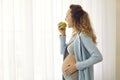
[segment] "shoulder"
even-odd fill
[[[81,41],[85,44],[93,43],[93,41],[91,37],[83,33],[80,33],[76,35],[76,40],[75,38],[74,42],[78,43],[82,42]]]
[[[92,38],[86,34],[85,34],[81,32],[81,33],[78,34],[79,38],[81,38],[83,40],[92,40]]]

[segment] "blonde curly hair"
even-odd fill
[[[87,35],[91,37],[94,43],[96,44],[96,35],[95,35],[92,27],[90,21],[88,13],[82,9],[83,8],[79,5],[72,4],[71,6],[70,4],[71,14],[73,25],[73,35],[78,34],[76,33],[82,32],[82,33]]]

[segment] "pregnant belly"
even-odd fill
[[[64,69],[69,66],[72,65],[76,64],[75,56],[70,54],[65,58],[65,59],[62,65],[62,70],[64,73]]]

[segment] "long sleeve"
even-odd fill
[[[99,62],[103,60],[103,58],[100,52],[93,42],[91,38],[87,36],[86,36],[83,34],[82,33],[80,37],[83,44],[85,48],[88,52],[90,55],[91,56],[87,59],[82,61],[78,61],[76,64],[77,69],[79,70],[83,70],[85,68],[92,66],[94,64]]]
[[[64,54],[64,53],[66,46],[66,36],[59,35],[61,36],[59,36],[60,38],[60,53],[63,54]]]

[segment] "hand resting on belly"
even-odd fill
[[[76,60],[74,55],[70,54],[65,58],[64,62],[63,60],[62,68],[62,72],[65,73],[67,69],[67,67],[68,67],[72,66],[76,64]]]

